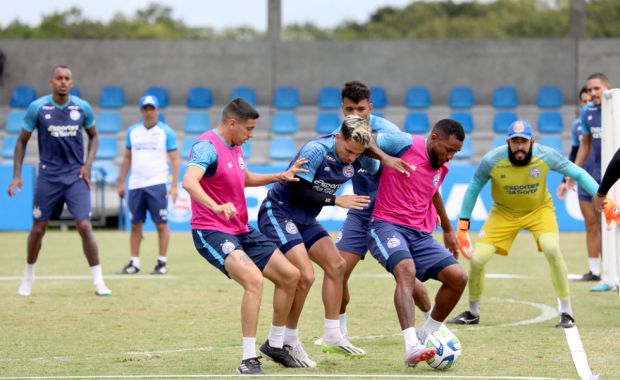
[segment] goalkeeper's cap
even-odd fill
[[[156,109],[160,108],[159,107],[159,102],[156,96],[152,95],[146,95],[142,97],[141,98],[139,103],[141,109],[147,106],[151,106]]]
[[[508,139],[511,139],[515,137],[521,137],[530,140],[532,139],[532,127],[527,121],[521,120],[517,120],[512,123],[509,128],[508,133]]]

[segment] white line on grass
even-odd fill
[[[141,355],[148,356],[160,354],[185,352],[200,351],[204,352],[211,351],[215,348],[213,347],[201,347],[197,348],[178,349],[170,350],[147,351],[133,351],[122,353],[128,355]]]
[[[176,276],[168,274],[164,276],[158,275],[129,275],[124,274],[120,275],[106,275],[104,279],[135,279],[139,280],[150,279],[176,279]],[[92,280],[92,276],[88,275],[50,275],[48,276],[36,276],[36,281],[45,280]],[[20,281],[22,278],[22,276],[0,276],[0,281]]]
[[[195,375],[109,375],[87,376],[45,376],[37,377],[33,376],[27,377],[0,377],[0,380],[25,380],[29,379],[33,380],[52,379],[145,379],[168,378],[245,378],[249,377],[272,378],[350,378],[354,379],[363,378],[429,378],[434,379],[438,378],[449,379],[476,379],[519,380],[566,380],[562,378],[536,377],[500,376],[473,376],[427,375],[381,374],[377,375],[363,374],[289,374],[267,375],[259,375],[255,376],[249,375],[209,374],[199,374]]]

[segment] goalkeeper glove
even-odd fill
[[[470,223],[468,219],[459,219],[456,236],[458,241],[459,249],[461,253],[466,259],[470,260],[472,256],[472,251],[471,242],[468,231],[469,229]]]
[[[611,229],[611,221],[615,221],[617,226],[620,227],[620,208],[615,202],[608,198],[603,209],[603,213],[604,213],[608,229]]]

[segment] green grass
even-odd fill
[[[106,280],[114,295],[107,298],[94,297],[90,280],[37,280],[30,298],[16,296],[18,280],[0,280],[0,376],[173,375],[232,374],[239,361],[241,352],[239,312],[240,287],[214,269],[195,252],[189,233],[172,235],[169,265],[171,275],[162,277],[144,275]],[[307,350],[318,363],[318,368],[311,370],[282,369],[270,362],[264,362],[264,371],[270,374],[365,374],[419,375],[556,377],[577,378],[563,332],[553,327],[557,318],[525,326],[501,327],[506,324],[534,318],[541,312],[530,304],[510,302],[509,299],[557,307],[544,256],[535,252],[534,242],[529,234],[520,234],[507,258],[496,256],[489,265],[488,272],[527,275],[528,279],[488,279],[482,303],[482,329],[453,328],[463,345],[462,354],[456,366],[447,372],[436,372],[424,364],[412,370],[403,367],[403,342],[392,302],[394,281],[386,276],[367,276],[386,273],[370,255],[358,267],[351,278],[352,300],[348,313],[350,334],[359,338],[353,342],[368,351],[368,357],[358,360],[324,354],[311,342],[322,333],[323,309],[320,295],[321,271],[317,270],[317,281],[312,289],[300,322],[301,336]],[[587,292],[592,283],[570,282],[573,307],[579,329],[593,372],[612,379],[620,373],[617,351],[620,338],[620,302],[616,293],[594,294]],[[37,275],[89,275],[77,232],[49,231],[45,238],[37,269]],[[105,275],[117,274],[128,260],[128,234],[98,230],[97,236]],[[0,276],[21,276],[25,257],[26,233],[1,233],[0,238],[1,265]],[[570,273],[584,273],[586,266],[584,234],[562,234],[561,243]],[[257,342],[261,344],[269,331],[272,285],[266,282]],[[142,268],[147,274],[155,264],[157,248],[155,235],[147,234],[142,247]],[[463,311],[467,302],[466,293],[453,314]],[[439,286],[433,280],[426,283],[432,296]]]

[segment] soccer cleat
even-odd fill
[[[269,359],[287,368],[301,368],[305,367],[303,364],[290,355],[289,351],[283,348],[278,348],[270,346],[269,341],[270,340],[266,340],[259,349],[262,354]]]
[[[305,351],[301,343],[293,347],[289,345],[284,345],[284,349],[288,351],[289,355],[303,365],[301,366],[308,368],[313,368],[317,366],[316,362],[311,359]]]
[[[132,261],[130,261],[122,270],[121,274],[137,274],[139,271],[140,273],[140,268],[137,267],[133,265]]]
[[[426,347],[420,344],[408,350],[405,356],[404,360],[407,367],[415,367],[419,362],[423,361],[427,361],[433,358],[436,353],[436,349],[432,347]]]
[[[324,339],[321,345],[323,352],[328,353],[335,353],[342,354],[346,356],[356,358],[360,358],[366,355],[365,351],[351,344],[347,338],[343,337],[339,342],[333,344],[328,342]]]
[[[21,282],[19,287],[17,291],[17,294],[21,296],[25,296],[26,297],[31,295],[34,279],[28,279],[24,278]]]
[[[451,319],[447,320],[446,323],[463,325],[478,324],[480,320],[480,316],[477,316],[472,313],[468,310],[464,312]]]
[[[112,292],[109,288],[108,289],[104,283],[99,283],[94,285],[95,289],[95,295],[98,296],[109,296],[113,293]]]
[[[571,328],[575,326],[575,321],[573,317],[569,314],[564,312],[560,314],[560,321],[554,326],[557,328],[561,327],[564,328]]]
[[[241,364],[237,367],[236,372],[237,374],[248,375],[264,374],[261,367],[261,362],[256,358],[249,358],[241,361]]]
[[[591,270],[583,275],[579,281],[600,281],[601,279],[602,278],[598,275],[594,275]]]
[[[163,261],[159,260],[158,260],[156,265],[154,269],[151,273],[153,275],[163,275],[167,273],[168,271],[167,267],[167,263]]]
[[[607,292],[612,290],[613,288],[609,285],[606,283],[602,282],[597,285],[591,288],[590,291],[591,292]]]

